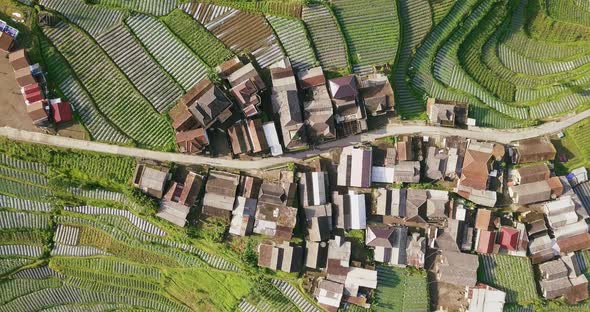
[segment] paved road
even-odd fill
[[[387,127],[364,134],[345,138],[327,143],[318,148],[292,154],[282,157],[277,157],[254,160],[232,160],[154,151],[137,148],[119,146],[38,133],[6,127],[0,128],[0,135],[15,140],[76,149],[128,156],[163,161],[169,161],[178,163],[208,165],[218,167],[247,170],[268,168],[283,165],[290,162],[297,162],[307,158],[315,156],[334,148],[357,144],[363,142],[369,142],[380,138],[397,135],[452,136],[459,136],[478,140],[493,141],[506,144],[514,141],[556,133],[590,116],[590,109],[581,113],[564,117],[561,121],[549,122],[537,127],[503,130],[484,128],[473,128],[468,130],[428,126],[414,122],[404,122],[400,124],[392,124]]]

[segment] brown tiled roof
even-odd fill
[[[488,230],[489,227],[491,223],[492,211],[487,209],[479,208],[481,209],[478,209],[476,218],[475,227],[477,229],[484,230]]]
[[[27,112],[31,119],[36,123],[36,122],[40,122],[47,119],[47,114],[44,108],[44,104],[43,101],[38,101],[27,105]]]
[[[260,119],[251,119],[247,121],[248,127],[248,131],[251,143],[252,143],[252,152],[256,153],[264,151],[269,148],[262,127],[262,123]]]
[[[524,184],[549,179],[550,173],[548,166],[545,164],[539,164],[537,165],[528,166],[519,168],[518,171],[521,179],[520,183]]]
[[[245,153],[252,151],[252,147],[251,147],[249,138],[248,137],[248,131],[244,121],[240,120],[235,124],[231,126],[228,130],[228,135],[231,143],[233,155],[237,155]]]
[[[263,267],[270,268],[271,266],[271,262],[273,250],[273,246],[268,244],[261,244],[259,247],[258,266]]]
[[[519,163],[534,162],[544,160],[550,160],[554,158],[556,153],[556,150],[552,143],[546,138],[533,138],[517,142],[519,143],[516,148],[518,152],[519,158]]]
[[[179,146],[180,151],[183,153],[187,153],[192,154],[201,152],[208,144],[209,146],[209,141],[206,132],[203,128],[199,128],[191,130],[182,132],[176,133],[176,141]]]
[[[191,113],[189,112],[187,107],[183,103],[179,103],[171,109],[169,113],[170,117],[172,120],[172,124],[173,128],[177,131],[184,131],[189,130],[196,125],[196,121]]]
[[[216,71],[221,75],[219,76],[225,77],[236,71],[238,69],[245,65],[240,61],[238,57],[231,58],[233,59],[228,60],[221,64],[216,67]]]
[[[495,232],[488,231],[483,229],[480,233],[478,246],[477,248],[477,252],[480,253],[484,253],[488,254],[493,252],[494,250],[495,238],[496,237]]]
[[[590,233],[583,233],[577,235],[557,240],[557,243],[562,253],[567,253],[582,250],[590,249]]]
[[[298,77],[300,82],[301,89],[305,90],[306,89],[323,85],[325,86],[326,80],[321,67],[316,67],[305,71],[298,73]]]
[[[14,40],[15,39],[6,33],[2,32],[0,32],[0,50],[7,52],[9,51],[13,44]]]
[[[9,54],[9,61],[15,71],[19,69],[25,68],[29,66],[30,65],[27,56],[26,52],[24,49],[20,49]]]
[[[356,97],[358,93],[356,81],[356,76],[352,75],[331,79],[329,81],[330,91],[333,98],[338,99],[351,98]]]
[[[485,190],[487,187],[488,173],[489,175],[488,166],[488,162],[491,158],[491,154],[486,153],[478,151],[468,149],[465,154],[462,173],[461,181],[461,185],[472,188],[480,190]]]
[[[20,69],[14,72],[15,78],[20,87],[24,87],[28,85],[36,83],[35,79],[32,75],[30,70],[29,67],[28,67]]]
[[[564,188],[559,177],[552,177],[547,180],[552,193],[553,194],[558,197],[562,195],[564,190]]]

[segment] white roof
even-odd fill
[[[557,200],[548,202],[544,206],[544,211],[547,216],[555,216],[561,214],[575,211],[575,204],[573,201],[571,196],[563,196]]]
[[[355,267],[351,267],[347,275],[345,283],[346,288],[358,289],[358,287],[363,287],[367,288],[376,289],[377,287],[377,271],[361,268]],[[357,294],[351,294],[354,296]]]
[[[471,299],[469,303],[469,312],[492,312],[503,311],[503,307],[505,302],[506,293],[496,289],[491,288],[485,287],[487,288],[472,288],[470,291],[472,292]]]
[[[373,166],[372,168],[372,172],[371,179],[373,183],[393,183],[394,181],[394,168],[388,167]]]
[[[313,205],[322,205],[326,204],[327,200],[326,199],[326,189],[325,178],[326,176],[324,172],[313,172],[312,174],[313,192]]]
[[[263,124],[263,129],[265,136],[266,139],[271,151],[271,155],[274,156],[278,156],[283,154],[282,146],[281,146],[276,129],[274,122],[268,122]]]
[[[365,194],[356,194],[350,191],[350,208],[351,220],[350,229],[366,229],[366,213],[365,198]]]

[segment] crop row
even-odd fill
[[[51,260],[51,266],[59,269],[65,267],[73,267],[88,268],[103,273],[118,276],[122,276],[143,277],[143,278],[159,280],[162,276],[159,270],[152,267],[138,265],[119,261],[109,258],[55,258]]]
[[[353,64],[364,65],[382,65],[388,63],[392,63],[396,58],[399,40],[398,34],[400,29],[396,4],[394,0],[376,0],[369,2],[350,0],[333,0],[332,3],[335,14],[342,28],[342,31],[348,45]]]
[[[48,197],[51,193],[47,189],[29,184],[17,182],[0,177],[0,193],[22,198],[26,198],[38,200],[43,200]]]
[[[51,211],[53,209],[51,204],[46,202],[40,202],[23,199],[8,196],[0,195],[0,207],[9,208],[20,210],[32,211],[47,212]]]
[[[301,311],[306,312],[319,312],[319,309],[312,304],[292,285],[290,283],[283,280],[273,279],[272,283],[281,293],[298,307]]]
[[[506,303],[524,303],[532,301],[538,298],[532,266],[529,259],[525,257],[519,257],[504,255],[480,255],[480,263],[478,275],[481,282],[506,292]]]
[[[86,257],[104,255],[109,255],[111,254],[95,247],[91,246],[74,246],[64,245],[57,242],[54,247],[51,251],[51,256],[67,256],[82,257]]]
[[[303,8],[302,18],[308,30],[321,65],[325,70],[346,68],[348,65],[346,47],[342,34],[336,21],[329,8],[322,4],[314,4]]]
[[[33,293],[46,288],[56,288],[61,286],[61,282],[59,280],[52,278],[37,280],[33,281],[29,279],[15,278],[17,279],[8,279],[3,281],[2,288],[2,292],[0,292],[0,305],[4,307],[6,303],[28,294]]]
[[[50,217],[46,214],[40,214],[24,213],[16,212],[0,211],[0,229],[30,228],[33,229],[45,229],[49,227],[49,223]]]
[[[49,172],[48,167],[44,164],[39,163],[35,162],[25,161],[15,158],[14,158],[0,152],[0,163],[7,166],[19,169],[36,172],[42,174],[46,174]]]
[[[124,14],[120,11],[98,7],[87,4],[83,1],[75,0],[41,0],[39,4],[51,10],[57,11],[64,16],[70,21],[86,31],[94,38],[122,21]]]
[[[32,184],[45,185],[47,184],[48,180],[45,176],[35,173],[23,171],[12,169],[8,167],[0,166],[0,175],[3,176],[12,178]]]
[[[119,25],[103,34],[96,39],[98,43],[135,86],[147,99],[159,113],[170,108],[182,96],[183,91],[144,50],[124,25]],[[187,72],[191,69],[187,67]]]
[[[19,258],[7,258],[5,259],[0,259],[0,276],[15,270],[21,267],[32,263],[33,261],[29,259]]]
[[[0,245],[0,256],[17,256],[36,257],[40,257],[43,253],[43,248],[39,246],[21,245]]]
[[[293,67],[298,71],[307,69],[316,66],[317,60],[310,42],[309,42],[305,28],[301,21],[295,20],[272,16],[267,16],[267,19],[275,31],[289,58]]]
[[[37,267],[24,269],[12,275],[12,278],[21,279],[45,279],[51,277],[63,278],[63,275],[53,270],[47,266],[39,266]]]
[[[179,7],[208,29],[211,33],[228,47],[236,54],[243,53],[248,53],[252,55],[261,68],[265,68],[274,63],[281,60],[284,56],[283,52],[277,39],[272,29],[269,25],[264,17],[260,15],[248,13],[234,9],[205,3],[186,3]],[[224,12],[221,14],[217,14],[218,11]]]
[[[206,65],[172,34],[162,22],[150,16],[138,14],[127,19],[126,22],[131,29],[147,50],[168,73],[187,91],[208,74]]]
[[[166,235],[166,232],[160,229],[156,226],[145,220],[126,210],[117,209],[91,206],[79,206],[75,207],[65,207],[65,210],[78,213],[93,215],[108,215],[119,216],[125,218],[134,225],[141,230],[150,234],[162,236]]]
[[[172,140],[172,131],[167,121],[154,110],[149,103],[145,101],[118,69],[114,66],[101,49],[83,34],[63,22],[54,27],[43,28],[44,32],[67,60],[72,67],[80,81],[94,100],[97,106],[105,116],[127,135],[143,145],[155,147],[161,147],[168,146]]]
[[[189,15],[178,8],[170,14],[162,18],[167,27],[202,60],[209,66],[213,68],[234,56],[234,54],[220,41]]]
[[[125,8],[134,11],[157,16],[162,16],[167,14],[175,8],[177,1],[175,0],[97,0],[96,3],[106,6],[115,7]]]

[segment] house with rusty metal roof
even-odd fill
[[[207,79],[203,79],[194,86],[181,98],[180,102],[187,107],[189,112],[193,115],[200,127],[207,129],[213,125],[217,121],[223,122],[232,116],[231,109],[232,103],[222,90]]]
[[[365,79],[361,81],[361,88],[360,93],[366,109],[367,113],[373,116],[377,116],[385,114],[385,113],[394,111],[395,105],[394,92],[387,76],[383,75],[376,75],[376,76]]]
[[[332,102],[326,85],[326,81],[321,67],[317,67],[302,71],[297,74],[300,87],[304,93],[304,99],[303,103],[304,111],[304,118],[308,136],[311,142],[318,143],[335,139],[336,135],[333,112]]]
[[[190,130],[176,133],[176,143],[181,153],[190,154],[192,155],[202,153],[209,144],[209,138],[207,132],[202,128],[199,128]]]
[[[203,201],[202,213],[207,216],[218,217],[229,220],[234,207],[234,205],[237,189],[239,182],[239,175],[220,171],[211,171],[208,176],[205,188],[205,194]]]
[[[450,127],[465,127],[468,123],[468,104],[459,102],[448,101],[432,98],[428,98],[427,101],[426,110],[430,123],[437,126]]]
[[[469,145],[464,158],[461,176],[457,185],[456,192],[461,196],[477,204],[488,207],[494,207],[497,199],[497,195],[495,191],[490,191],[488,181],[491,168],[494,158],[494,144],[471,142]]]
[[[298,272],[302,269],[303,259],[303,249],[299,246],[292,246],[289,242],[285,242],[277,245],[263,243],[258,246],[258,251],[259,255],[258,260],[258,266],[261,267],[268,268],[274,271],[278,271],[278,270],[289,273]]]
[[[472,287],[476,285],[477,279],[477,271],[479,264],[477,255],[461,253],[456,242],[448,233],[442,233],[435,241],[435,243],[438,248],[438,253],[432,269],[436,276],[437,281],[450,284],[461,287]]]
[[[184,227],[188,213],[202,193],[202,188],[204,181],[203,177],[193,172],[188,172],[183,182],[173,182],[172,186],[167,191],[161,203],[160,208],[156,214],[159,217],[179,226]]]
[[[164,194],[166,183],[168,179],[168,169],[163,167],[159,168],[149,166],[142,164],[138,164],[136,168],[133,181],[134,186],[138,188],[148,195],[158,198],[162,198]]]
[[[557,151],[553,145],[548,139],[544,137],[538,138],[533,138],[525,140],[519,141],[515,143],[510,155],[512,159],[513,163],[519,164],[522,163],[530,163],[544,161],[549,161],[555,159]]]
[[[287,205],[289,196],[289,190],[284,188],[282,185],[267,182],[263,182],[259,194],[253,232],[259,234],[279,238],[285,240],[290,240],[297,220],[297,209]],[[290,188],[289,184],[286,188]]]

